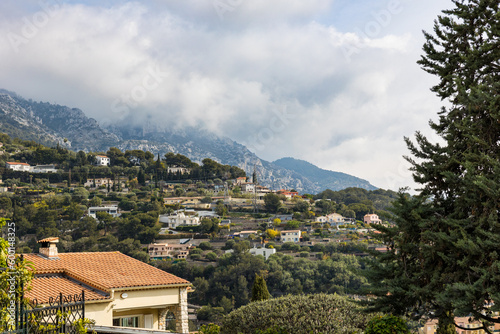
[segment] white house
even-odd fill
[[[183,212],[178,212],[171,215],[160,215],[159,218],[160,223],[164,223],[169,228],[174,229],[179,226],[197,226],[201,224],[200,219],[198,216],[191,215],[187,215]]]
[[[345,220],[343,216],[337,213],[333,213],[323,216],[316,217],[315,221],[318,222],[324,223],[328,223],[332,225],[337,225],[342,224],[346,221]]]
[[[241,191],[245,193],[254,193],[256,189],[255,184],[251,183],[245,183],[241,185]]]
[[[101,166],[109,166],[110,164],[110,158],[106,156],[102,155],[97,155],[96,158],[96,165]]]
[[[276,249],[272,248],[254,248],[256,247],[249,249],[250,254],[255,255],[260,255],[264,256],[266,260],[270,257],[269,256],[276,253]]]
[[[300,230],[283,230],[285,231],[281,231],[281,241],[284,242],[300,242],[301,232]]]
[[[118,206],[100,206],[98,207],[89,207],[88,211],[88,215],[94,218],[95,219],[97,218],[96,214],[98,213],[96,212],[106,212],[112,216],[114,217],[118,217],[122,214],[120,214]]]
[[[38,165],[34,166],[31,168],[33,173],[56,173],[57,171],[57,170],[53,164],[49,164],[51,165]]]
[[[26,163],[16,162],[6,162],[6,169],[9,169],[17,171],[23,171],[27,172],[31,171],[31,167],[30,165]]]
[[[167,167],[167,172],[169,173],[178,174],[176,173],[185,174],[189,174],[191,170],[191,169],[183,167],[175,166],[171,166],[173,167]]]

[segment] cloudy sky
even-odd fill
[[[453,6],[450,0],[156,0],[135,2],[106,0],[73,1],[51,0],[30,1],[1,0],[0,7],[0,87],[16,92],[26,98],[77,107],[104,124],[148,121],[166,127],[197,126],[231,138],[246,145],[260,157],[271,161],[286,156],[303,159],[326,169],[345,172],[368,180],[376,186],[393,189],[413,184],[402,157],[407,152],[403,139],[418,130],[428,134],[428,120],[434,118],[442,103],[428,90],[437,80],[417,66],[423,42],[422,29],[431,31],[433,21],[442,10]]]

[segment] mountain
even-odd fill
[[[308,168],[299,168],[297,163],[287,165],[282,159],[272,163],[261,159],[242,145],[226,137],[222,137],[204,130],[196,128],[174,129],[162,128],[152,122],[140,125],[120,124],[103,128],[95,119],[87,117],[82,110],[45,102],[37,102],[25,99],[12,92],[0,89],[0,132],[26,140],[33,140],[49,146],[58,144],[74,150],[105,152],[111,147],[116,147],[123,151],[135,149],[147,150],[155,154],[163,155],[168,152],[180,153],[199,163],[206,157],[221,163],[238,166],[243,169],[250,175],[256,170],[259,183],[274,189],[295,189],[301,193],[318,193],[328,188],[335,190],[351,187],[361,187],[367,189],[376,189],[369,182],[346,174],[321,170],[310,163]]]
[[[374,190],[379,188],[373,186],[367,181],[345,173],[322,169],[306,161],[292,158],[291,156],[274,161],[273,164],[292,171],[311,181],[316,187],[333,190],[335,191],[351,187],[361,188],[369,190]]]

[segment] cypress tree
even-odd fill
[[[414,180],[421,185],[419,193],[411,198],[402,191],[393,208],[396,218],[396,226],[389,228],[380,227],[380,239],[386,243],[389,252],[377,255],[378,261],[373,263],[370,277],[374,283],[373,292],[380,297],[374,302],[375,308],[401,314],[406,312],[417,318],[424,316],[439,317],[441,330],[444,334],[456,315],[469,315],[483,322],[483,328],[487,330],[488,322],[500,323],[500,319],[492,313],[491,305],[500,305],[500,223],[499,219],[500,201],[500,68],[500,25],[499,2],[495,0],[453,0],[455,8],[443,11],[435,23],[433,35],[425,32],[424,54],[418,63],[428,72],[439,77],[439,82],[431,89],[450,106],[441,108],[438,122],[430,122],[430,126],[443,140],[445,144],[433,143],[418,131],[415,143],[405,138],[412,156],[406,159],[411,163]]]
[[[270,298],[271,297],[268,291],[266,283],[263,277],[259,275],[256,274],[255,280],[252,289],[251,301],[257,301],[266,300]]]

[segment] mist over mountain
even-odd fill
[[[0,131],[12,136],[36,141],[48,145],[61,145],[74,150],[105,152],[111,147],[117,147],[123,151],[135,149],[147,150],[155,154],[163,155],[168,152],[180,153],[199,163],[206,157],[224,164],[235,165],[245,170],[249,176],[256,170],[259,183],[274,189],[295,189],[302,193],[318,193],[326,189],[338,190],[350,187],[358,187],[368,189],[376,189],[369,182],[344,173],[323,170],[307,162],[290,158],[280,159],[272,163],[261,159],[242,145],[226,137],[222,137],[204,130],[192,127],[187,127],[181,130],[161,127],[152,121],[141,125],[135,124],[114,124],[103,129],[95,119],[87,117],[82,110],[45,102],[37,102],[21,97],[14,93],[1,89],[0,94]]]

